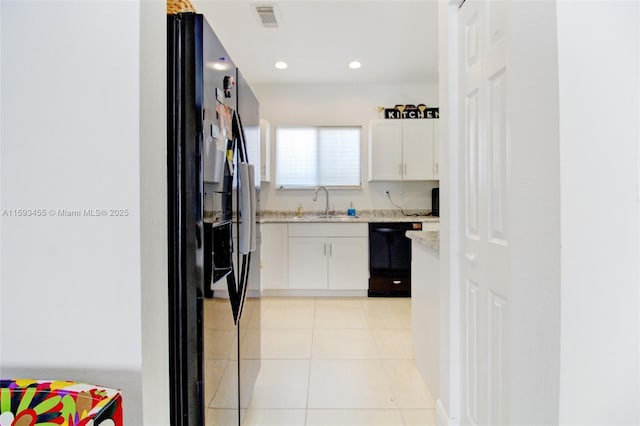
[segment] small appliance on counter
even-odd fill
[[[431,202],[432,200],[431,216],[434,216],[439,217],[439,188],[433,188],[431,192]]]

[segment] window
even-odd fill
[[[361,127],[277,127],[276,132],[276,187],[353,186],[361,186]]]

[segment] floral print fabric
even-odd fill
[[[122,400],[120,391],[96,386],[68,381],[49,381],[25,379],[12,379],[8,380],[0,380],[0,426],[122,426]]]

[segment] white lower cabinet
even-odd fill
[[[345,238],[337,237],[329,238],[307,237],[289,237],[289,288],[298,289],[366,290],[368,286],[368,251],[367,239],[358,237]]]
[[[439,254],[419,242],[413,241],[412,246],[411,280],[412,332],[416,367],[421,374],[430,391],[435,395],[439,395],[440,341],[440,295]]]
[[[289,237],[288,241],[289,259],[289,289],[318,290],[366,290],[368,286],[368,229],[366,223],[348,224],[317,224],[289,224]]]
[[[367,290],[369,274],[368,271],[368,238],[330,238],[328,242],[329,246],[328,284],[329,289],[350,290]]]
[[[327,271],[327,240],[322,238],[293,237],[289,239],[289,268],[290,288],[303,289],[324,289],[328,288],[327,283],[328,272]]]
[[[287,224],[281,223],[263,223],[261,226],[262,241],[260,254],[261,274],[261,286],[263,290],[288,289],[288,279],[287,275],[288,271],[288,243]]]

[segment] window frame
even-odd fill
[[[314,124],[309,125],[303,124],[297,124],[289,125],[285,124],[275,125],[273,135],[275,144],[274,151],[274,165],[275,167],[273,179],[275,190],[298,190],[313,189],[319,186],[323,186],[329,189],[362,189],[364,186],[363,176],[364,168],[364,157],[365,153],[363,148],[364,146],[364,126],[361,124],[341,124],[337,125],[327,124],[320,125]],[[291,129],[337,129],[341,128],[358,129],[360,133],[359,138],[359,156],[358,169],[360,183],[356,185],[286,185],[278,184],[277,180],[278,176],[278,129],[282,128]]]

